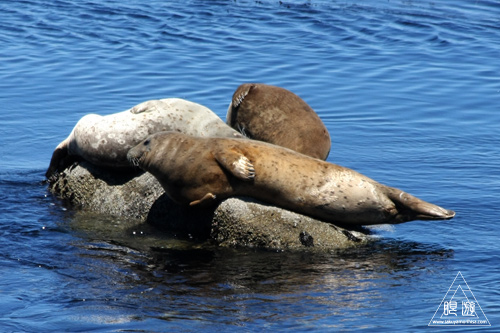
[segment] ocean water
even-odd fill
[[[477,331],[497,331],[500,324],[500,248],[499,244],[500,144],[500,3],[492,0],[406,1],[288,1],[260,0],[114,1],[27,0],[0,2],[0,328],[1,332],[108,331],[340,331],[425,331],[457,274],[461,271],[480,308],[492,326],[468,328]],[[324,253],[298,253],[200,247],[195,241],[179,239],[147,226],[129,226],[127,221],[106,216],[86,215],[67,206],[48,193],[43,177],[54,147],[67,136],[78,119],[88,113],[106,114],[122,111],[148,99],[181,97],[207,106],[224,119],[233,91],[243,82],[261,82],[281,86],[295,92],[317,111],[332,135],[332,151],[327,161],[350,167],[370,177],[457,212],[452,221],[418,221],[373,229],[377,238],[372,244],[353,250]],[[431,327],[436,331],[458,331],[466,327]]]

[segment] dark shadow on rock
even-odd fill
[[[198,239],[207,239],[210,235],[210,231],[214,213],[215,207],[209,208],[192,207],[188,206],[182,206],[175,203],[164,193],[153,203],[145,221],[162,230],[173,232],[182,236],[187,236],[194,237]]]
[[[86,169],[87,169],[92,176],[103,181],[110,186],[116,186],[123,185],[131,181],[132,179],[137,177],[144,173],[144,171],[140,169],[136,168],[113,168],[97,166],[88,162],[84,161],[77,164]]]

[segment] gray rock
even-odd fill
[[[172,202],[165,194],[161,186],[151,174],[137,171],[120,172],[116,170],[99,168],[87,162],[82,162],[73,165],[49,181],[49,188],[51,192],[80,210],[116,216],[147,223],[180,235],[188,235],[201,239],[209,239],[217,245],[223,247],[245,247],[278,250],[293,250],[312,249],[329,250],[346,248],[366,243],[370,238],[364,229],[350,230],[263,203],[251,198],[231,198],[224,201],[214,208],[183,207]]]

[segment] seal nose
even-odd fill
[[[132,164],[134,166],[139,167],[139,164],[140,158],[142,155],[137,148],[139,147],[137,146],[130,149],[127,154],[127,159],[131,165]]]

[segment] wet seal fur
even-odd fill
[[[234,93],[226,115],[226,123],[249,138],[274,144],[291,149],[309,156],[326,160],[331,148],[331,140],[328,131],[318,115],[310,106],[297,95],[286,89],[270,85],[253,83],[246,83],[239,86]]]
[[[347,225],[394,224],[415,220],[439,220],[452,218],[455,213],[417,198],[398,189],[383,185],[353,170],[303,155],[288,149],[262,142],[240,139],[216,138],[200,138],[173,132],[160,132],[152,135],[129,151],[128,158],[132,163],[149,172],[157,178],[168,196],[175,202],[185,205],[207,205],[214,204],[233,196],[250,196],[276,206],[300,213],[331,223]]]
[[[75,158],[83,159],[97,166],[110,167],[130,167],[126,157],[129,150],[151,134],[162,131],[176,131],[196,136],[242,137],[242,135],[227,125],[211,110],[199,104],[178,98],[166,98],[168,99],[146,101],[128,110],[121,112],[104,116],[93,114],[87,115],[80,119],[68,137],[57,146],[52,156],[46,175],[48,179],[55,173],[62,170],[72,163]]]

